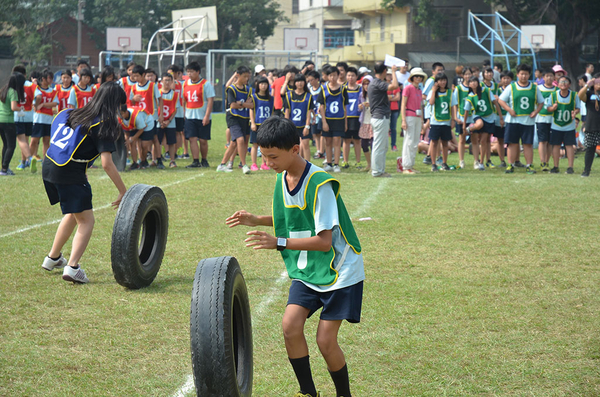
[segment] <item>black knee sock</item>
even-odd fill
[[[335,372],[330,371],[330,375],[335,385],[336,391],[338,397],[342,396],[345,397],[351,397],[349,385],[349,378],[347,364],[343,368]]]
[[[309,359],[308,355],[302,358],[294,359],[288,358],[293,368],[299,383],[300,389],[303,394],[310,394],[312,397],[316,397],[317,393],[316,388],[313,381],[312,376]]]
[[[596,147],[592,146],[587,148],[585,154],[585,166],[584,170],[589,173],[591,171],[591,167],[595,156]]]

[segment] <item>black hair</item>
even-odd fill
[[[362,91],[363,99],[367,99],[368,94],[368,90],[362,89]],[[373,81],[368,79],[363,79],[361,83],[361,87],[363,85],[364,81],[369,81],[369,84]]]
[[[338,71],[337,67],[333,66],[329,66],[329,68],[327,70],[327,74],[329,75],[335,73],[339,75],[339,69]]]
[[[568,76],[564,75],[565,76],[561,76],[559,79],[559,81],[562,79],[568,79],[566,80],[570,83],[568,84],[572,84],[572,82],[570,78]],[[586,80],[583,81],[587,82]],[[585,75],[582,76],[585,77]]]
[[[145,70],[145,73],[148,74],[153,74],[157,76],[158,78],[158,75],[154,69],[149,68]]]
[[[473,70],[469,67],[464,67],[463,70],[463,76],[467,71],[470,72],[472,74],[473,74]]]
[[[282,76],[284,76],[291,72],[291,73],[296,74],[300,71],[294,66],[289,64],[285,66],[282,72]]]
[[[105,66],[101,74],[101,84],[103,84],[108,81],[107,79],[111,76],[113,76],[113,80],[115,80],[116,79],[115,72],[113,67],[109,65],[110,66]]]
[[[349,68],[345,71],[348,73],[348,72],[353,73],[358,77],[359,73],[358,75],[358,70],[354,67],[347,67]]]
[[[543,73],[542,69],[540,68],[538,68],[534,71],[537,72]]]
[[[174,74],[175,73],[181,72],[181,68],[177,65],[176,64],[172,64],[167,67],[167,70],[171,70]]]
[[[439,67],[443,68],[444,69],[445,69],[444,65],[440,62],[434,62],[432,65],[432,70],[434,70]]]
[[[88,76],[90,79],[90,83],[88,84],[92,84],[94,79],[94,77],[90,69],[86,68],[82,69],[79,74],[80,78],[84,76]]]
[[[500,71],[498,72],[502,72],[503,71],[503,67],[501,63],[495,63],[494,66],[496,68]]]
[[[377,62],[374,67],[374,70],[376,74],[380,74],[385,73],[387,68],[383,62]]]
[[[486,73],[492,73],[493,76],[493,69],[490,67],[486,67],[483,71],[484,75]]]
[[[32,80],[34,79],[38,79],[38,81],[41,77],[41,73],[37,71],[32,71],[30,75],[30,79]]]
[[[135,67],[137,64],[133,61],[132,61],[128,63],[125,69],[127,70],[128,69],[131,67]]]
[[[303,69],[308,66],[310,65],[315,66],[314,62],[310,60],[307,60],[303,66]]]
[[[304,83],[304,91],[305,93],[309,92],[308,85],[306,79],[306,77],[301,73],[297,73],[294,79],[294,83],[293,84],[295,90],[296,88],[296,82],[301,81],[305,82]]]
[[[505,77],[506,76],[511,78],[511,80],[514,80],[514,75],[512,71],[508,70],[501,72],[501,77]]]
[[[196,61],[192,61],[185,67],[186,71],[188,70],[192,70],[198,72],[202,71],[201,70],[201,67],[199,63]]]
[[[526,64],[519,64],[516,69],[517,73],[522,72],[520,71],[525,71],[529,73],[531,76],[532,68],[530,65]]]
[[[23,74],[25,77],[26,73],[26,68],[24,65],[20,64],[16,65],[15,65],[12,70],[13,73],[16,72]]]
[[[41,72],[40,77],[43,78],[54,78],[54,74],[48,69],[45,69]]]
[[[312,77],[320,81],[320,77],[321,77],[318,71],[314,70],[312,70],[306,75]]]
[[[72,74],[70,70],[66,69],[62,71],[61,72],[61,78],[64,75],[66,75],[70,77],[71,78],[72,78]]]
[[[327,63],[325,64],[323,64],[321,68],[322,71],[326,70],[325,69],[330,67],[331,65]]]
[[[482,63],[483,66],[487,66],[491,65],[491,63],[489,59],[484,59]]]
[[[99,120],[101,121],[98,134],[99,139],[106,140],[116,140],[120,133],[118,114],[122,104],[126,104],[126,95],[123,89],[115,82],[108,82],[101,85],[97,92],[86,106],[72,110],[68,117],[67,125],[73,129],[81,125],[83,132],[87,134],[91,126]]]
[[[477,82],[477,89],[473,92],[469,84],[469,90],[470,94],[472,92],[476,94],[479,97],[477,98],[481,98],[482,93],[482,89],[478,76],[473,76],[469,79],[468,83],[475,82]]]
[[[291,150],[296,145],[300,145],[300,138],[296,130],[295,124],[290,120],[285,118],[273,116],[263,122],[258,129],[256,141],[259,146],[265,148],[277,148],[283,150]]]
[[[442,80],[446,80],[446,86],[445,90],[448,91],[449,87],[448,86],[448,78],[446,74],[442,72],[438,73],[437,73],[434,79],[434,83],[438,83],[437,82]],[[437,90],[436,92],[436,96],[437,98],[439,94],[439,90]]]
[[[583,79],[584,82],[587,83],[588,79],[586,75],[584,74],[583,74],[579,76],[578,77],[577,79],[578,81]],[[565,77],[567,76],[562,76]]]
[[[554,70],[550,69],[545,69],[543,72],[544,77],[547,74],[552,74],[554,77],[555,73]]]
[[[260,93],[259,85],[262,83],[266,83],[267,84],[267,88],[266,93],[267,91],[267,96],[270,100],[270,92],[269,88],[270,84],[268,79],[264,76],[259,76],[255,81],[254,85],[254,89],[258,96]]]
[[[24,84],[26,80],[24,75],[19,72],[15,72],[11,74],[8,82],[0,89],[0,102],[6,102],[7,97],[9,89],[11,88],[15,90],[17,94],[18,100],[19,102],[23,102],[25,99],[24,88]]]
[[[346,73],[348,70],[348,64],[345,62],[339,62],[336,64],[336,68],[341,67],[343,68]]]
[[[239,75],[246,73],[250,73],[250,69],[247,67],[243,65],[241,65],[236,69],[236,73]]]
[[[86,65],[89,69],[90,67],[90,66],[88,62],[82,59],[78,59],[80,60],[77,60],[76,65],[78,67],[82,65]]]
[[[134,74],[145,75],[146,71],[144,67],[140,65],[136,65],[133,67],[132,74]]]
[[[122,69],[120,72],[120,77],[122,78],[127,77],[130,75],[128,74],[126,69]]]
[[[167,72],[164,72],[161,77],[161,79],[168,78],[173,79],[174,81],[174,76],[171,74]]]

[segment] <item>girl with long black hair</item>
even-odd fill
[[[0,90],[0,135],[3,144],[2,151],[2,163],[0,173],[2,176],[15,174],[9,168],[16,146],[16,138],[17,134],[14,119],[14,112],[20,110],[19,102],[24,101],[24,91],[23,86],[26,78],[20,73],[13,73],[10,78],[8,83],[3,86]]]
[[[120,133],[118,117],[120,106],[126,103],[126,94],[117,83],[108,82],[101,85],[97,93],[86,106],[76,109],[67,109],[58,114],[52,122],[50,146],[43,164],[43,178],[46,191],[51,205],[59,203],[64,216],[57,230],[52,248],[42,264],[43,269],[50,271],[56,268],[64,268],[63,280],[86,284],[89,280],[79,263],[91,236],[94,224],[94,217],[92,207],[92,191],[85,172],[97,157],[101,158],[102,167],[118,189],[119,195],[112,204],[114,208],[118,207],[125,192],[126,188],[112,160],[111,152],[115,151],[115,141]],[[73,240],[71,254],[68,262],[60,252],[77,225],[77,230]]]

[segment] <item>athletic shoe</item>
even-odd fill
[[[541,163],[541,169],[544,173],[545,172],[549,171],[549,164],[547,163]]]
[[[317,159],[322,158],[319,156],[321,156],[320,152],[317,152],[313,155],[313,159]]]
[[[423,164],[430,165],[432,164],[432,160],[430,156],[428,154],[423,160]]]
[[[62,253],[61,253],[58,259],[54,260],[52,259],[48,256],[45,257],[42,266],[41,264],[42,268],[48,271],[51,271],[55,269],[61,269],[65,267],[67,265],[68,261],[63,257]]]
[[[355,164],[355,168],[360,169],[364,168],[362,167],[364,166],[360,163],[362,162],[358,162]]]
[[[437,165],[440,166],[443,164],[443,157],[441,156],[439,156],[436,162]]]
[[[402,157],[397,157],[397,172],[403,172],[402,159]]]
[[[164,159],[170,160],[170,155],[168,152],[164,154]]]
[[[465,167],[465,163],[464,160],[460,160],[459,164],[459,168],[462,169],[466,168]]]
[[[341,172],[341,169],[339,165],[335,164],[333,166],[333,172],[337,173]]]
[[[0,175],[3,176],[10,176],[15,175],[13,171],[9,169],[5,170],[7,171],[0,171]]]
[[[560,171],[558,167],[552,167],[554,168],[550,169],[550,173],[552,174],[556,174],[560,173]]]
[[[189,159],[190,157],[190,155],[188,154],[183,154],[183,158],[185,159]]]
[[[162,162],[159,162],[156,167],[158,168],[156,169],[160,169],[162,170],[166,168]]]
[[[234,171],[233,170],[225,165],[222,164],[217,167],[216,172],[225,172],[229,173]]]
[[[474,164],[474,169],[476,170],[480,170],[481,168],[480,169],[481,164],[477,161],[475,161]]]
[[[326,157],[325,159],[324,157],[322,165],[325,166],[327,163]]]
[[[309,394],[304,394],[300,391],[295,394],[294,397],[313,397]],[[319,393],[318,391],[316,397],[321,397],[320,391]]]
[[[346,169],[349,168],[349,164],[347,162],[343,162],[342,164],[342,168]]]
[[[127,166],[131,165],[132,163],[131,159],[127,158],[126,163]]]
[[[589,177],[590,173],[589,171],[585,171],[585,169],[581,175],[581,177]]]
[[[80,266],[76,269],[70,266],[66,266],[64,269],[62,278],[66,281],[71,281],[71,282],[84,284],[90,282],[86,275],[84,270]]]
[[[485,166],[481,163],[479,163],[479,168],[477,168],[481,171],[485,171]]]
[[[141,161],[141,162],[139,166],[140,169],[147,169],[149,166],[148,162],[145,160]]]
[[[227,169],[232,171],[233,169],[233,163],[234,162],[230,161],[226,164]]]
[[[441,170],[446,171],[448,171],[452,169],[446,164],[448,163],[442,163],[441,168]]]
[[[0,176],[6,176],[8,175],[7,171],[1,170],[0,171]]]
[[[37,169],[37,161],[39,161],[35,158],[32,158],[30,167],[31,173],[36,173]]]
[[[177,166],[176,162],[174,161],[170,161],[169,167],[172,168],[176,168]]]
[[[26,162],[21,161],[17,167],[16,168],[17,170],[22,171],[27,167],[25,163]]]
[[[405,169],[401,172],[404,174],[412,175],[417,173],[414,170],[410,169]]]
[[[574,169],[572,167],[568,167],[566,171],[566,174],[574,174]]]
[[[490,160],[489,159],[486,163],[486,167],[491,168],[496,168],[495,164],[492,164],[494,163]]]
[[[391,152],[397,152],[398,150],[397,146],[395,145],[393,145],[391,150],[393,151]]]
[[[528,167],[527,165],[526,172],[528,174],[535,174],[536,172],[533,165],[529,165]]]
[[[380,178],[388,178],[392,176],[389,173],[385,172],[383,173],[382,173],[378,175],[373,175],[373,177]]]
[[[527,167],[519,161],[518,161],[514,163],[514,167],[523,168]]]
[[[505,161],[501,161],[501,163],[497,166],[501,168],[506,168],[506,166],[507,166]]]
[[[128,171],[132,171],[140,169],[140,167],[137,162],[136,164],[135,162],[133,163],[132,163],[128,170]]]
[[[320,153],[320,158],[322,159],[326,159],[326,154],[324,153]]]
[[[33,156],[34,159],[38,161],[41,161],[42,160],[40,156],[38,155]]]
[[[327,172],[329,172],[333,171],[333,167],[330,165],[326,163],[325,163],[323,167],[323,170]]]
[[[270,170],[270,167],[268,166],[264,163],[263,163],[260,168],[262,170],[266,171]]]
[[[149,163],[149,167],[155,167],[157,166],[157,162],[154,160]]]
[[[251,171],[258,171],[259,169],[259,168],[254,162],[250,168]]]
[[[251,173],[251,169],[247,165],[243,165],[242,168],[243,173],[246,174],[246,175]]]
[[[505,173],[509,174],[510,173],[514,173],[514,167],[512,164],[510,165],[506,168]]]
[[[206,159],[202,159],[201,162],[201,166],[205,168],[209,168],[210,166],[207,160]]]
[[[434,172],[439,172],[438,166],[434,164],[434,165],[431,166],[431,171]]]
[[[186,168],[201,168],[202,166],[200,162],[198,161],[193,161],[192,163],[186,166]]]

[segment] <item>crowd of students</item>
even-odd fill
[[[217,172],[232,172],[237,158],[244,174],[270,169],[265,159],[259,164],[260,150],[256,142],[256,131],[265,120],[273,116],[288,118],[294,122],[301,140],[300,153],[304,159],[323,160],[323,169],[329,172],[340,172],[351,167],[372,172],[373,176],[388,176],[383,165],[373,170],[371,156],[384,159],[388,147],[397,152],[397,125],[400,118],[403,139],[402,156],[398,158],[398,170],[406,174],[418,173],[414,166],[418,151],[426,154],[423,162],[431,166],[432,172],[466,167],[464,154],[468,149],[474,158],[473,165],[476,170],[503,167],[508,174],[523,166],[528,174],[534,174],[533,144],[537,136],[541,170],[557,174],[561,157],[567,156],[567,173],[572,174],[575,150],[586,150],[584,176],[589,175],[594,155],[600,152],[596,136],[600,128],[597,109],[600,77],[591,63],[586,66],[586,73],[573,82],[560,65],[533,73],[527,64],[519,65],[514,73],[484,60],[483,68],[457,66],[455,78],[450,82],[441,63],[433,63],[430,77],[420,68],[401,67],[393,71],[378,62],[374,72],[365,67],[356,68],[344,62],[322,66],[319,72],[309,60],[299,69],[289,64],[281,71],[268,71],[261,65],[256,66],[253,74],[247,66],[240,66],[225,86],[227,145]],[[3,143],[1,176],[14,174],[8,167],[17,143],[21,150],[21,160],[16,169],[36,171],[52,140],[60,143],[60,137],[50,137],[50,128],[54,115],[64,109],[85,107],[103,82],[117,81],[126,93],[128,104],[120,109],[120,122],[131,158],[129,170],[153,167],[164,170],[167,159],[171,168],[177,167],[176,158],[193,158],[188,168],[209,167],[207,156],[215,91],[211,83],[201,77],[199,62],[192,62],[184,69],[172,64],[162,76],[151,70],[131,62],[118,78],[112,67],[106,66],[101,74],[95,77],[86,61],[79,61],[75,75],[69,70],[62,71],[60,84],[53,85],[54,74],[48,70],[32,73],[27,80],[24,66],[15,66],[9,81],[0,91],[0,131]],[[447,155],[458,151],[459,162],[456,167],[448,165]],[[586,123],[580,134],[576,131],[578,122]],[[37,156],[40,139],[42,143],[42,157]],[[491,155],[498,155],[500,163],[494,164]],[[385,140],[380,136],[385,125]],[[521,163],[521,151],[526,162]]]

